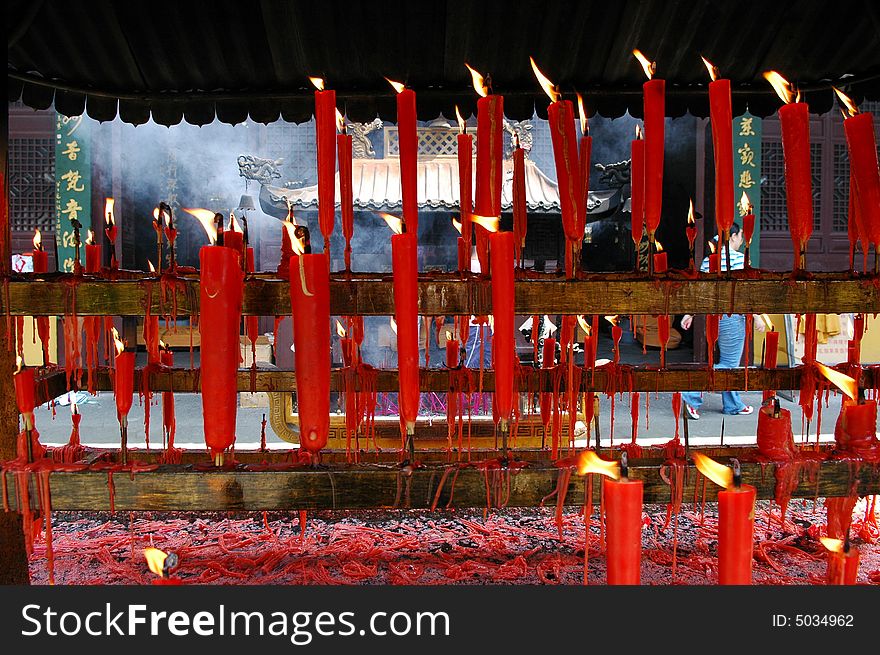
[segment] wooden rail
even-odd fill
[[[318,467],[287,465],[241,465],[231,470],[199,470],[191,465],[160,466],[154,471],[133,473],[119,470],[114,474],[92,468],[76,472],[52,472],[49,476],[52,509],[104,511],[112,510],[197,511],[390,508],[429,509],[437,497],[437,507],[535,506],[556,503],[552,496],[561,471],[549,463],[533,462],[513,474],[507,469],[483,470],[473,467],[460,469],[453,488],[453,465],[427,465],[413,470],[390,464],[324,465]],[[876,466],[857,466],[850,462],[827,460],[814,471],[800,475],[794,497],[844,496],[854,492],[863,495],[880,493],[880,469]],[[629,475],[644,481],[645,503],[666,503],[671,501],[670,469],[660,461],[633,462]],[[775,465],[743,461],[743,481],[757,486],[759,499],[774,498]],[[683,499],[688,502],[703,499],[703,479],[692,467],[682,466]],[[565,505],[583,504],[585,477],[572,474],[565,497]],[[15,474],[5,474],[6,494],[12,507],[17,507]],[[705,500],[715,500],[718,488],[710,482],[705,485]],[[34,475],[30,475],[31,499],[37,498]],[[594,501],[598,501],[599,476],[594,476]]]
[[[704,274],[689,276],[675,271],[656,279],[621,273],[586,275],[576,281],[566,281],[554,275],[531,275],[516,282],[516,313],[607,314],[703,314],[733,312],[802,313],[880,312],[880,278],[874,275],[852,275],[848,273],[814,273],[806,279],[796,279],[786,273],[760,272],[760,279],[750,279],[757,271],[734,271],[729,277]],[[93,276],[75,277],[69,274],[21,275],[11,278],[7,297],[0,293],[0,311],[18,315],[59,315],[75,311],[79,315],[145,315],[148,305],[151,313],[161,315],[177,312],[181,317],[198,311],[198,277],[184,276],[161,282],[155,277],[120,273],[120,278],[112,281]],[[491,282],[476,275],[438,274],[419,278],[419,312],[424,315],[491,314]],[[331,313],[341,315],[393,315],[393,295],[390,277],[356,275],[349,278],[331,275]],[[263,275],[247,278],[242,309],[245,314],[266,316],[290,314],[288,282]]]

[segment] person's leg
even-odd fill
[[[747,407],[741,400],[739,392],[735,391],[726,391],[721,393],[722,399],[722,411],[726,414],[737,414]]]
[[[465,366],[468,368],[479,368],[479,326],[471,325],[469,328],[468,339],[465,348]]]
[[[681,397],[683,402],[684,402],[691,407],[696,410],[700,408],[703,402],[702,394],[699,392],[682,392]]]
[[[719,323],[719,334],[718,338],[719,350],[719,360],[716,369],[727,369],[740,367],[745,337],[745,317],[739,314],[730,316],[722,316]],[[740,397],[739,393],[735,391],[726,391],[722,394],[722,411],[726,414],[737,414],[746,408]]]

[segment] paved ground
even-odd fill
[[[695,444],[719,444],[723,425],[725,443],[755,443],[757,416],[726,416],[721,413],[721,396],[707,392],[701,413],[702,418],[689,424],[691,442]],[[101,392],[96,396],[82,395],[78,407],[83,417],[81,424],[81,440],[88,445],[118,443],[118,426],[112,392]],[[641,443],[663,442],[674,435],[674,418],[671,412],[671,393],[641,393],[638,436]],[[177,442],[182,447],[205,448],[202,433],[202,397],[198,394],[176,394]],[[61,399],[54,414],[45,406],[36,410],[36,422],[44,444],[66,443],[70,433],[69,407],[62,405],[67,399]],[[259,444],[261,420],[267,409],[238,408],[237,444],[240,449]],[[631,437],[630,398],[627,394],[615,398],[614,444]],[[625,331],[621,349],[621,360],[629,364],[659,361],[658,350],[649,350],[643,354],[641,346]],[[132,447],[142,446],[144,441],[143,408],[136,399],[130,414],[129,442]],[[822,438],[829,438],[839,411],[840,397],[833,395],[827,408],[823,408]],[[161,444],[161,405],[154,405],[151,412],[150,444]],[[610,431],[610,399],[601,396],[601,436],[603,444],[607,444]],[[782,400],[782,406],[792,410],[796,440],[802,431],[800,421],[801,414],[795,390],[793,402]],[[669,352],[668,361],[691,361],[690,348]],[[761,391],[742,394],[744,402],[757,408],[761,401]],[[611,342],[603,336],[599,349],[599,357],[611,357]],[[267,428],[267,444],[281,448],[287,445]],[[815,424],[811,430],[811,437],[815,439]],[[647,402],[650,406],[649,412],[644,408]]]

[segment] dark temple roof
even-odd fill
[[[637,47],[657,63],[657,76],[667,80],[667,115],[708,114],[707,73],[698,56],[706,55],[734,85],[734,115],[746,109],[762,117],[776,111],[780,102],[760,73],[774,68],[800,86],[813,111],[822,113],[834,106],[830,84],[844,85],[856,100],[880,100],[880,9],[876,0],[727,1],[721,0],[452,0],[314,0],[88,1],[14,0],[8,4],[8,97],[36,108],[54,107],[71,116],[84,112],[98,120],[122,119],[139,125],[151,117],[160,124],[225,122],[289,120],[297,123],[310,119],[314,101],[307,75],[324,76],[351,120],[396,119],[393,92],[382,76],[403,81],[418,92],[419,118],[451,117],[456,103],[468,114],[477,103],[464,62],[491,76],[495,92],[505,95],[505,113],[516,120],[545,114],[548,102],[533,76],[528,58],[532,54],[545,74],[571,98],[575,89],[584,92],[590,111],[609,117],[641,113],[643,71],[630,52]]]

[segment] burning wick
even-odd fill
[[[310,233],[308,227],[301,225],[297,225],[294,229],[294,234],[295,240],[301,244],[303,250],[303,254],[311,254],[312,250],[310,242]]]
[[[148,565],[150,571],[162,578],[169,578],[172,572],[178,568],[179,564],[179,556],[173,552],[167,553],[151,546],[144,549],[143,553]]]

